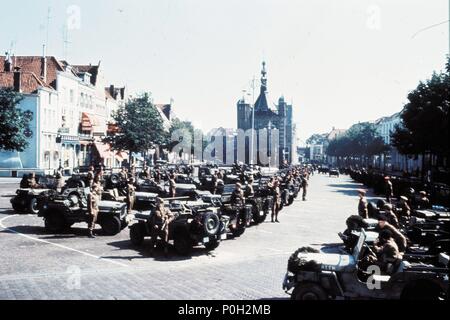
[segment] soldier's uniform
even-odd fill
[[[301,186],[303,190],[302,196],[302,200],[305,201],[306,201],[307,192],[308,184],[307,178],[305,174],[302,178],[302,181]]]
[[[393,187],[392,182],[391,182],[389,177],[385,177],[385,190],[386,194],[385,194],[387,202],[390,203],[393,196]]]
[[[281,204],[281,192],[277,182],[276,182],[272,185],[273,205],[271,219],[273,223],[274,221],[274,216],[276,222],[280,222],[278,220],[278,214],[280,210]]]
[[[152,217],[151,239],[150,248],[152,252],[157,241],[158,235],[162,239],[164,246],[165,254],[167,254],[168,250],[169,228],[169,224],[175,219],[171,211],[165,207],[162,199],[158,197],[157,201],[157,205],[154,213]]]
[[[99,203],[101,199],[101,194],[102,190],[101,186],[97,183],[93,183],[91,189],[91,191],[88,196],[88,209],[89,217],[88,221],[89,237],[94,237],[93,232],[98,215],[99,209]]]
[[[135,200],[135,193],[136,189],[133,183],[135,179],[131,178],[127,185],[127,201],[128,213],[132,213],[131,212],[134,206]]]
[[[368,218],[368,205],[367,201],[365,197],[365,190],[361,190],[361,188],[358,192],[360,197],[358,205],[358,214],[363,218]]]
[[[90,169],[87,174],[87,177],[88,187],[92,187],[93,182],[94,180],[95,174],[93,170],[91,169]]]
[[[176,185],[175,178],[173,175],[169,180],[169,197],[175,197],[176,195]]]
[[[378,257],[377,265],[379,265],[382,271],[388,274],[391,274],[395,272],[396,268],[401,261],[402,260],[402,256],[396,243],[394,239],[390,238],[383,245],[378,251]]]

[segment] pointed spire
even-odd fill
[[[267,80],[266,76],[267,72],[265,66],[266,65],[265,61],[262,62],[261,79],[261,93],[266,92],[267,90]]]

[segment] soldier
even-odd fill
[[[378,219],[377,231],[388,230],[392,233],[393,237],[397,244],[400,252],[404,252],[406,250],[407,246],[407,240],[405,236],[396,228],[388,222],[386,220],[386,216],[382,215],[380,215]]]
[[[95,227],[95,223],[96,223],[99,210],[99,203],[101,199],[102,188],[100,184],[99,178],[100,177],[96,176],[91,187],[91,190],[88,196],[88,211],[89,215],[88,222],[89,238],[95,238],[93,231]]]
[[[134,185],[135,180],[132,176],[128,181],[127,186],[127,198],[126,198],[128,210],[128,214],[130,214],[134,206],[135,200],[135,191],[136,189]]]
[[[246,186],[245,194],[245,197],[252,197],[254,194],[253,183],[254,181],[253,176],[250,176],[248,182]]]
[[[162,198],[158,197],[156,200],[156,206],[155,211],[152,217],[151,241],[150,246],[151,254],[152,254],[159,235],[163,241],[164,249],[164,254],[167,255],[168,253],[169,226],[169,224],[174,220],[174,216],[171,211],[164,206],[164,202]]]
[[[126,167],[124,165],[119,173],[119,176],[122,181],[128,181],[128,174],[127,170],[128,171]]]
[[[303,190],[302,196],[302,200],[305,201],[306,201],[307,190],[308,186],[307,174],[305,173],[304,172],[302,179],[301,186]]]
[[[39,186],[39,185],[36,181],[35,173],[33,171],[28,177],[26,184],[27,188],[32,188],[32,189],[40,187]]]
[[[241,183],[237,182],[235,186],[235,189],[231,195],[230,200],[233,205],[238,206],[243,206],[245,202],[244,194],[242,190],[242,186]]]
[[[277,179],[273,181],[272,189],[273,201],[273,205],[271,217],[271,221],[273,224],[274,220],[274,216],[275,218],[275,222],[279,222],[278,218],[278,214],[280,210],[281,202],[281,192],[279,186],[279,180]]]
[[[393,198],[393,186],[389,176],[387,176],[384,178],[385,182],[385,192],[386,200],[389,204],[391,201],[392,196]]]
[[[410,207],[408,203],[408,198],[405,196],[401,196],[400,199],[400,215],[404,217],[409,217],[411,213],[411,211]]]
[[[368,204],[366,198],[365,199],[366,192],[365,190],[359,189],[358,192],[359,198],[358,209],[358,213],[362,218],[367,219],[368,217]]]
[[[419,194],[420,196],[418,202],[417,200],[417,205],[419,209],[428,209],[431,207],[429,198],[427,197],[427,193],[424,191],[420,191]]]
[[[176,188],[175,175],[173,174],[171,174],[169,180],[169,197],[173,198],[174,197],[176,196]]]
[[[392,233],[386,229],[381,231],[377,240],[374,245],[374,250],[377,255],[373,262],[380,267],[382,271],[388,274],[394,273],[398,267],[403,257],[394,239]]]
[[[216,171],[214,172],[213,173],[211,179],[211,188],[212,194],[216,194],[217,190],[218,182],[218,175]]]
[[[94,179],[95,175],[94,170],[94,166],[90,165],[89,168],[87,175],[87,185],[88,187],[92,187],[92,186]]]
[[[399,228],[399,224],[398,219],[394,212],[393,211],[393,206],[390,204],[388,203],[384,205],[383,210],[384,208],[384,213],[388,222],[396,228]]]
[[[56,191],[60,194],[64,185],[64,180],[62,172],[62,168],[61,167],[56,170],[55,177]]]

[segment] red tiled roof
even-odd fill
[[[41,79],[42,71],[42,56],[12,56],[12,62],[14,67],[20,67],[23,73],[32,73],[37,77],[35,78]],[[56,81],[57,71],[64,71],[64,67],[55,57],[51,56],[47,56],[46,62],[47,68],[47,78],[45,82],[48,85],[56,89]],[[4,71],[5,56],[0,56],[0,71]]]
[[[52,88],[47,85],[37,77],[34,73],[28,72],[21,72],[21,89],[23,93],[35,93],[39,87],[43,87]],[[14,88],[14,72],[0,72],[0,88]]]

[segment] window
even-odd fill
[[[72,88],[70,91],[70,103],[74,103],[74,91]]]
[[[48,102],[50,106],[52,102],[52,95],[53,94],[49,93],[49,97]]]

